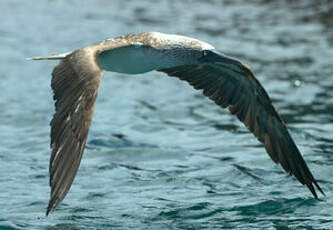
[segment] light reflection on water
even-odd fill
[[[0,37],[1,42],[0,69],[0,116],[1,120],[0,145],[0,206],[0,228],[15,229],[27,229],[142,228],[227,228],[265,228],[269,229],[308,228],[332,228],[332,161],[333,139],[332,117],[333,107],[333,63],[332,3],[312,1],[240,1],[87,1],[80,3],[73,1],[37,1],[33,3],[17,0],[2,2]],[[49,122],[53,113],[52,93],[50,87],[50,74],[55,62],[34,63],[25,61],[26,57],[65,52],[114,36],[144,31],[157,31],[188,35],[207,41],[227,54],[235,56],[250,64],[269,93],[277,109],[289,126],[292,135],[327,196],[321,201],[314,200],[309,192],[293,178],[286,175],[279,166],[273,164],[260,144],[239,121],[184,83],[156,72],[135,76],[106,73],[102,83],[87,147],[78,175],[69,194],[57,211],[48,218],[43,218],[48,199]]]

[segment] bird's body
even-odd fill
[[[62,60],[53,71],[51,84],[54,94],[56,111],[51,122],[51,144],[52,152],[50,162],[50,175],[51,197],[47,211],[47,214],[59,205],[69,190],[78,169],[84,149],[93,115],[95,101],[102,76],[102,70],[130,74],[139,74],[155,70],[166,73],[170,76],[174,76],[186,81],[196,89],[202,89],[204,94],[222,107],[227,108],[243,122],[265,147],[273,162],[280,163],[287,172],[294,175],[301,183],[306,185],[317,199],[317,195],[314,186],[323,193],[306,164],[290,135],[284,123],[273,106],[266,92],[249,67],[238,60],[227,56],[217,51],[208,43],[192,38],[155,32],[136,33],[106,40],[96,44],[79,49],[71,53],[36,58],[32,60]]]
[[[193,48],[191,50],[191,44],[197,44],[198,51],[204,47],[208,49],[214,49],[213,47],[206,43],[193,39],[189,40],[183,36],[162,34],[162,33],[153,32],[143,36],[141,34],[137,35],[133,35],[130,37],[112,39],[104,41],[104,43],[116,43],[121,45],[130,41],[130,45],[109,50],[102,52],[98,57],[98,61],[102,69],[107,71],[131,74],[138,74],[147,72],[158,69],[171,67],[193,63],[194,64],[198,64],[197,57]]]

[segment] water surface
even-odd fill
[[[0,229],[218,229],[333,229],[332,159],[333,143],[333,27],[332,1],[299,1],[189,1],[125,1],[121,0],[75,1],[29,1],[12,0],[1,2],[0,27],[0,187]],[[54,109],[50,84],[50,74],[56,62],[28,62],[24,58],[66,52],[111,37],[145,31],[155,31],[188,35],[208,42],[227,54],[239,58],[251,66],[271,97],[275,106],[286,122],[294,139],[308,164],[327,196],[320,201],[313,199],[309,191],[270,160],[263,147],[238,120],[183,82],[156,72],[135,76],[112,73],[105,73],[97,101],[95,115],[81,167],[68,195],[56,212],[46,218],[45,212],[49,197],[48,177],[49,145],[49,125]]]

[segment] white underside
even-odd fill
[[[176,58],[172,55],[166,53],[152,48],[146,47],[139,45],[131,46],[109,50],[104,52],[99,55],[98,60],[100,65],[103,70],[122,73],[131,74],[138,74],[148,72],[153,70],[172,67],[187,64],[191,62],[191,60],[186,60],[183,58]]]

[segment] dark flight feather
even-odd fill
[[[215,51],[205,51],[206,55],[199,59],[200,63],[196,65],[189,65],[163,69],[159,69],[158,71],[164,72],[171,76],[177,77],[186,81],[196,89],[202,89],[204,95],[210,98],[218,105],[222,107],[226,107],[242,121],[249,130],[256,136],[258,140],[264,144],[266,150],[273,161],[281,164],[285,171],[294,175],[303,184],[307,186],[315,198],[318,198],[314,185],[320,192],[324,194],[317,182],[310,171],[289,133],[286,126],[273,106],[271,101],[268,95],[250,68],[236,59],[228,57]]]

